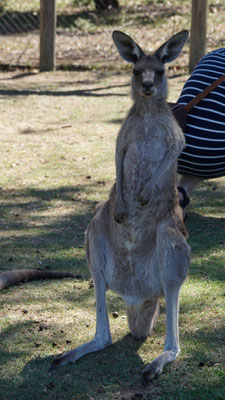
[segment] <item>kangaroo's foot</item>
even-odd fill
[[[154,379],[156,379],[162,374],[164,366],[169,363],[175,360],[179,352],[179,350],[168,350],[163,353],[159,356],[151,363],[146,365],[146,366],[142,372],[142,376],[144,381],[144,384],[147,384]]]

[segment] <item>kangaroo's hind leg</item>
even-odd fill
[[[152,363],[148,364],[143,371],[143,377],[147,382],[159,376],[162,372],[165,365],[175,360],[180,351],[179,342],[178,320],[179,312],[179,295],[180,289],[186,277],[189,264],[189,247],[186,242],[180,231],[169,227],[170,228],[162,231],[159,236],[161,259],[161,272],[163,288],[166,301],[166,338],[164,348],[164,352],[157,357]]]
[[[131,334],[139,338],[146,337],[151,333],[155,326],[158,318],[159,310],[159,302],[157,298],[153,298],[153,299],[145,301],[145,302],[139,305],[127,305],[127,309],[128,323]]]
[[[81,357],[86,354],[101,350],[110,345],[112,341],[110,332],[108,314],[106,306],[106,299],[105,295],[106,291],[106,283],[103,275],[104,265],[102,264],[106,262],[106,251],[107,245],[104,241],[104,237],[94,232],[91,234],[91,229],[89,229],[87,240],[87,256],[94,282],[96,305],[96,332],[93,340],[81,345],[70,351],[56,357],[52,364],[52,367],[61,366],[70,363],[74,363]]]

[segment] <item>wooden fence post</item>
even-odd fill
[[[189,73],[192,72],[196,64],[199,60],[205,53],[206,49],[206,44],[207,22],[208,0],[192,0],[192,10],[191,25],[190,48]]]
[[[55,66],[55,48],[56,26],[56,0],[40,0],[40,71],[50,71],[54,70]]]

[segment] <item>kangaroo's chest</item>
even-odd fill
[[[128,162],[130,156],[133,163],[138,165],[143,163],[142,162],[146,163],[155,162],[160,162],[164,157],[167,150],[167,145],[165,139],[159,139],[158,135],[153,133],[151,136],[146,134],[136,138],[137,139],[130,143],[127,149],[126,158],[126,162]]]
[[[131,139],[128,144],[124,160],[123,171],[123,177],[127,183],[135,181],[135,186],[137,180],[142,182],[143,186],[144,181],[150,179],[154,172],[165,156],[167,152],[166,132],[165,132],[153,123],[149,118],[144,119],[130,136]]]

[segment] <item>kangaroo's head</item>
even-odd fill
[[[165,99],[167,96],[167,81],[165,73],[165,63],[171,62],[177,58],[181,51],[188,37],[188,30],[183,30],[172,37],[156,50],[152,55],[146,55],[137,43],[127,35],[119,31],[114,31],[112,35],[115,44],[120,54],[124,60],[134,64],[132,84],[133,97],[136,98],[140,95],[146,97],[155,96],[159,99]]]

